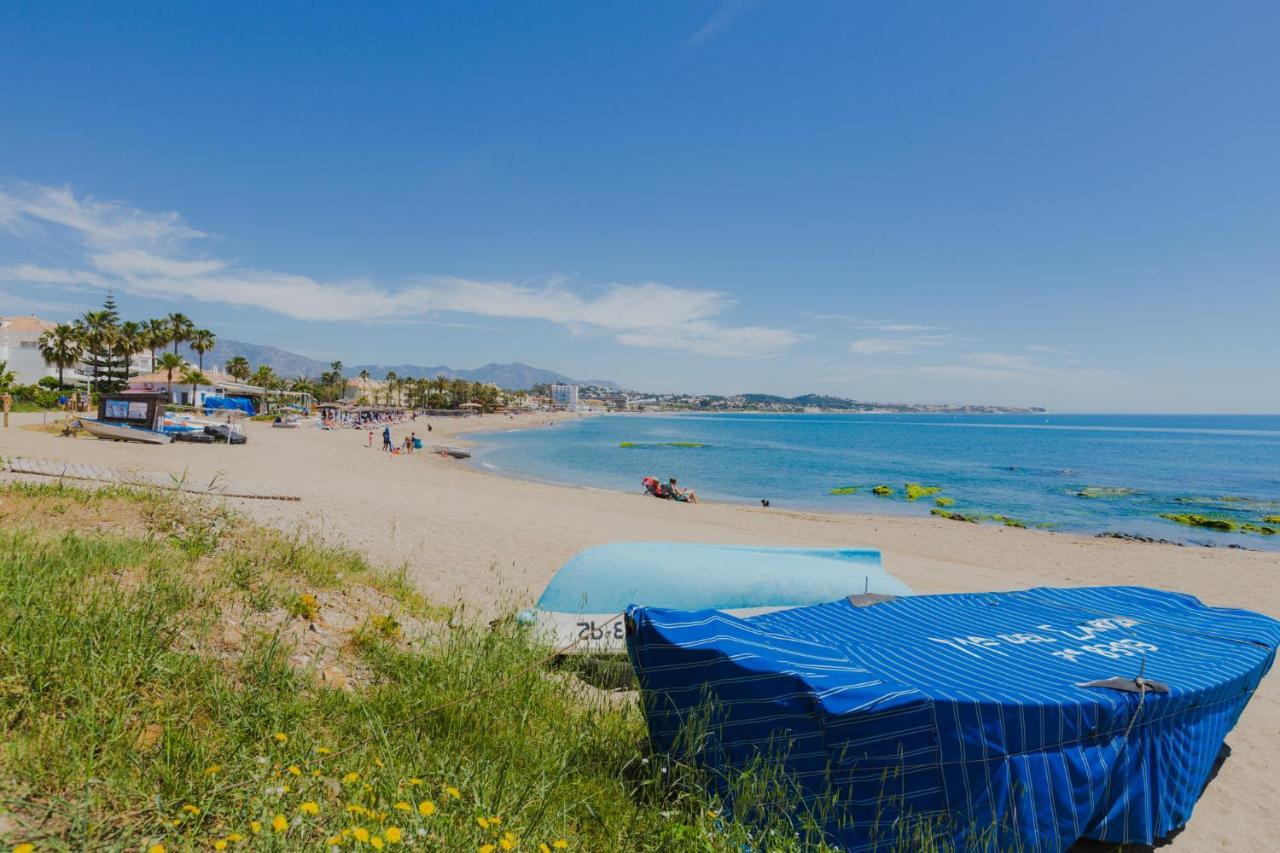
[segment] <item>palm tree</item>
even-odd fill
[[[172,393],[173,377],[174,371],[184,368],[185,362],[179,355],[172,353],[164,353],[158,359],[155,366],[158,370],[163,370],[167,371],[167,384],[170,402],[173,397]]]
[[[6,392],[16,379],[16,374],[12,371],[8,370],[8,365],[7,360],[0,360],[0,393]]]
[[[113,354],[119,332],[113,312],[108,310],[87,312],[73,324],[84,347],[87,367],[94,384],[99,391],[107,390],[112,381],[113,363]]]
[[[398,380],[397,375],[395,371],[389,371],[386,375],[387,403],[388,405],[392,405],[392,394],[396,392],[396,388]]]
[[[216,341],[216,336],[210,330],[204,329],[194,329],[190,334],[190,346],[198,355],[198,370],[203,371],[203,358],[206,353],[214,348]]]
[[[226,361],[224,368],[228,374],[240,381],[244,381],[250,376],[250,364],[243,356],[234,356]]]
[[[195,407],[197,403],[196,396],[196,390],[198,385],[207,385],[210,381],[199,368],[188,365],[183,368],[182,375],[182,380],[185,384],[189,383],[191,387],[190,405]]]
[[[64,369],[77,365],[84,351],[84,346],[74,327],[68,324],[58,324],[54,329],[47,331],[40,337],[38,344],[42,358],[49,365],[55,366],[58,371],[58,383],[61,388],[64,384]]]
[[[190,340],[192,334],[195,330],[194,324],[186,315],[179,312],[175,312],[168,315],[166,319],[169,332],[169,339],[173,344],[173,352],[177,355],[179,343]]]
[[[264,388],[272,388],[277,380],[273,370],[269,365],[264,364],[259,366],[252,375],[252,384]]]
[[[167,320],[162,318],[155,318],[144,321],[142,325],[143,331],[142,335],[147,347],[150,351],[152,362],[152,369],[156,371],[157,350],[169,343],[170,328]]]
[[[120,324],[118,333],[113,350],[119,361],[122,382],[127,382],[131,372],[133,356],[140,352],[147,347],[143,335],[143,326],[135,321],[126,321]]]

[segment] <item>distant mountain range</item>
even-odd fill
[[[511,390],[527,389],[536,384],[564,383],[595,386],[613,390],[623,390],[615,382],[597,379],[577,380],[556,372],[517,362],[503,364],[491,363],[475,369],[456,369],[447,365],[425,366],[409,364],[382,365],[372,364],[344,365],[344,373],[351,378],[366,370],[375,378],[381,379],[391,370],[400,378],[433,378],[438,375],[474,382],[492,383],[501,388]],[[224,365],[228,359],[238,356],[245,358],[253,368],[266,363],[279,375],[290,378],[299,376],[316,377],[330,369],[330,363],[274,347],[218,338],[213,350],[205,355],[204,362],[209,365]]]

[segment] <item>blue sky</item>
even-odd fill
[[[666,3],[358,4],[0,4],[0,311],[66,318],[99,303],[108,286],[131,317],[183,310],[221,335],[348,362],[477,364],[513,360],[648,390],[819,392],[873,399],[1039,404],[1062,410],[1274,412],[1280,410],[1280,238],[1280,53],[1274,46],[1280,13],[1277,3],[802,3],[692,0]]]

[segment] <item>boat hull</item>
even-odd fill
[[[172,439],[170,435],[149,429],[123,424],[117,424],[87,419],[83,419],[79,422],[85,430],[99,438],[103,439],[161,445],[170,443]]]

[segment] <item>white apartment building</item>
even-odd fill
[[[551,396],[553,408],[558,410],[577,411],[579,404],[579,386],[570,384],[553,384],[551,388]]]
[[[7,362],[7,369],[14,372],[16,384],[36,384],[43,376],[57,376],[57,369],[46,365],[39,349],[38,342],[42,335],[53,328],[55,324],[32,316],[9,316],[0,318],[0,361]]]

